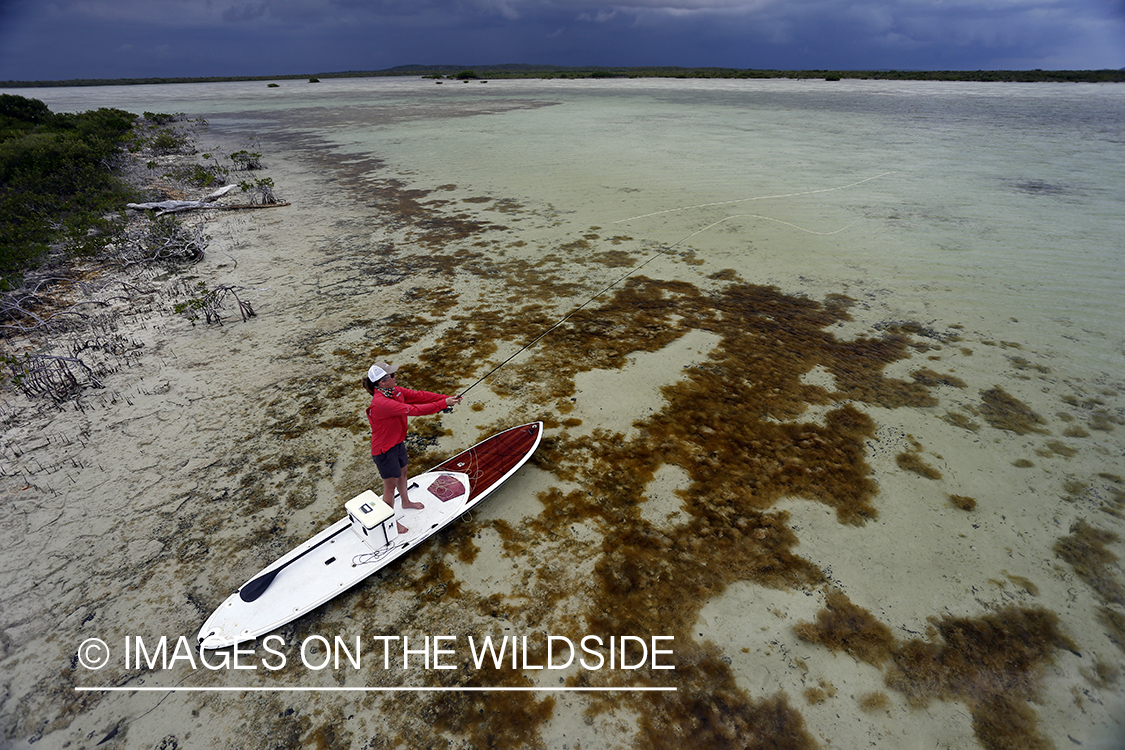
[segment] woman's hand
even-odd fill
[[[461,396],[450,396],[446,398],[446,408],[451,409],[454,405],[459,404],[463,401]]]

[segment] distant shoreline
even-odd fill
[[[660,67],[576,67],[521,65],[514,64],[489,66],[409,65],[374,71],[356,71],[266,76],[158,77],[109,79],[78,79],[47,81],[0,81],[0,88],[21,88],[228,82],[302,80],[317,82],[321,79],[383,77],[475,78],[579,78],[627,78],[822,79],[831,81],[847,79],[992,82],[1080,82],[1114,83],[1125,82],[1125,69],[1081,70],[998,70],[956,71],[848,70],[796,70]]]

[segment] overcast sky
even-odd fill
[[[626,0],[601,4],[584,0],[0,0],[0,80],[306,74],[354,70],[377,70],[405,64],[477,65],[507,63],[621,66],[707,66],[794,69],[1088,69],[1125,67],[1125,0]]]

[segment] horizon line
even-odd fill
[[[911,68],[895,67],[777,68],[714,66],[650,65],[604,65],[592,64],[570,65],[524,63],[497,63],[466,65],[445,63],[431,64],[409,63],[378,69],[357,69],[302,73],[184,75],[139,75],[123,77],[106,77],[35,79],[0,79],[0,86],[19,88],[42,86],[134,85],[140,83],[176,83],[289,80],[307,78],[407,77],[428,72],[477,69],[495,74],[522,75],[587,71],[606,73],[631,71],[648,73],[647,77],[660,77],[655,71],[753,73],[776,77],[804,76],[827,73],[847,76],[940,76],[939,80],[962,80],[973,76],[1018,75],[1043,77],[1060,76],[1089,76],[1101,74],[1125,74],[1125,68]]]

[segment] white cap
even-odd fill
[[[396,373],[399,368],[397,365],[389,365],[383,362],[375,362],[369,369],[367,373],[367,377],[370,382],[376,383],[388,375]]]

